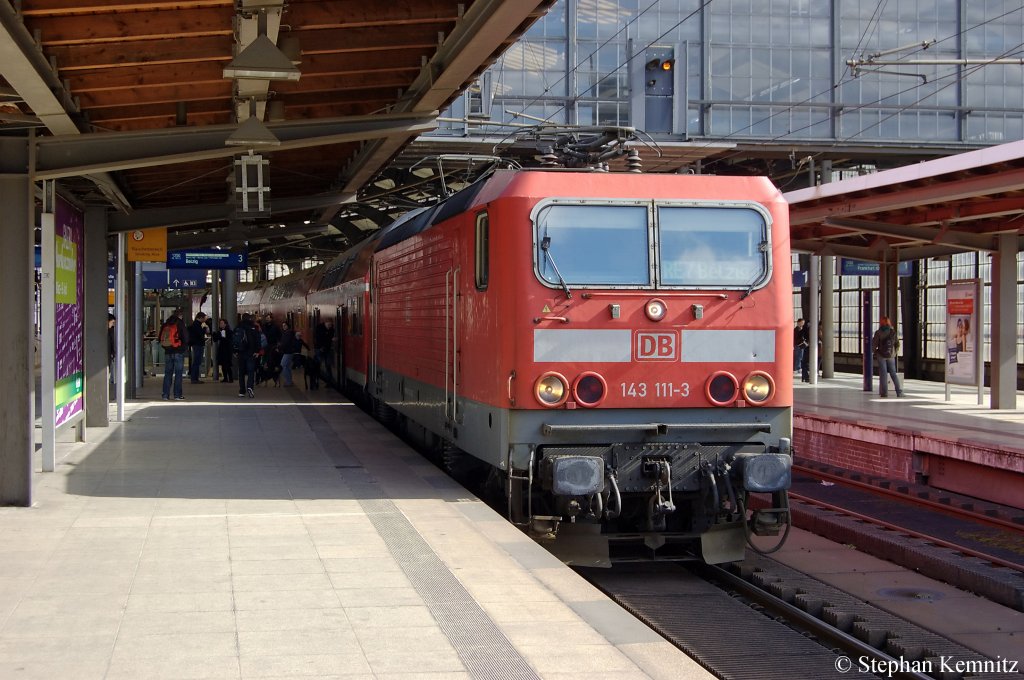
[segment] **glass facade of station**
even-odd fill
[[[436,135],[504,137],[513,135],[513,128],[472,124],[467,120],[523,124],[542,120],[560,124],[633,126],[659,139],[694,142],[762,142],[836,146],[873,144],[888,148],[934,146],[955,150],[1024,139],[1024,64],[992,62],[1024,58],[1024,8],[1018,0],[691,0],[560,0],[451,107]],[[985,281],[985,301],[990,302],[990,256],[986,253],[962,253],[949,259],[923,262],[920,269],[921,356],[926,360],[943,361],[945,280],[978,277]],[[878,316],[878,276],[835,276],[836,352],[858,354],[861,350],[861,302],[863,290],[873,291],[875,320]],[[881,58],[904,63],[853,70],[846,61],[886,52]],[[650,70],[670,61],[671,85],[654,88]],[[990,360],[988,305],[983,329],[985,360]],[[1024,283],[1018,284],[1018,319],[1024,318]],[[970,63],[906,64],[907,60],[966,61]],[[1024,336],[1018,339],[1018,363],[1024,363]],[[1024,282],[1024,256],[1018,256],[1018,280]]]
[[[942,143],[997,143],[1024,138],[1024,65],[986,63],[996,59],[1020,58],[1024,49],[1024,11],[1019,0],[893,0],[886,2],[843,0],[561,0],[447,112],[451,117],[482,116],[493,122],[524,122],[518,113],[557,123],[631,126],[679,139],[874,142],[889,144]],[[644,103],[651,52],[673,59],[674,82],[670,128],[648,129]],[[846,60],[905,47],[883,58],[891,60],[972,60],[969,64],[902,65],[852,70]],[[465,134],[465,123],[445,123],[440,133]]]

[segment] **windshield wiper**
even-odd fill
[[[757,274],[753,279],[748,286],[743,294],[739,298],[739,300],[743,300],[751,294],[754,288],[763,278],[761,274]]]
[[[766,274],[767,269],[764,273],[758,273],[749,284],[745,292],[740,296],[739,300],[743,300],[750,295],[756,285],[763,280]],[[767,241],[761,241],[758,246],[758,251],[765,254],[770,248],[770,243]]]
[[[548,262],[550,263],[567,298],[571,299],[572,295],[570,290],[566,282],[560,273],[558,268],[550,252],[550,248],[551,238],[548,236],[543,236],[541,243],[541,248],[545,255]]]

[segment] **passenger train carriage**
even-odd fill
[[[693,545],[707,563],[741,560],[748,533],[775,534],[788,518],[785,495],[790,479],[792,411],[792,322],[787,207],[778,190],[765,178],[501,170],[434,207],[410,213],[326,267],[321,284],[334,266],[332,286],[315,286],[307,298],[312,317],[339,312],[343,375],[348,389],[366,399],[380,418],[394,421],[442,451],[450,467],[469,460],[482,462],[503,485],[510,519],[551,544],[568,562],[603,563],[611,546],[638,545],[660,557]],[[750,514],[746,502],[751,492],[772,494],[769,508]]]

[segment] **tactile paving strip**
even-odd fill
[[[471,677],[515,680],[540,679],[537,674],[426,542],[392,501],[382,497],[376,482],[365,470],[352,464],[358,462],[350,453],[339,457],[337,435],[314,409],[300,409],[324,450],[342,474],[344,483],[352,488],[361,506],[407,577],[456,651]]]

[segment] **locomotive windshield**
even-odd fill
[[[749,290],[767,280],[769,268],[768,215],[748,204],[715,206],[647,203],[561,203],[557,199],[537,209],[535,216],[535,261],[537,274],[544,282],[557,287],[598,285],[603,286],[643,287],[661,286],[736,288]]]
[[[647,264],[649,251],[648,212],[646,206],[624,205],[551,205],[541,210],[537,217],[537,265],[540,276],[550,284],[563,285],[558,273],[570,285],[608,284],[615,285],[650,285],[650,272]],[[546,242],[548,251],[542,250]]]
[[[659,207],[660,283],[667,286],[738,287],[752,286],[767,275],[767,238],[765,218],[758,212],[748,208],[702,207],[663,207]]]

